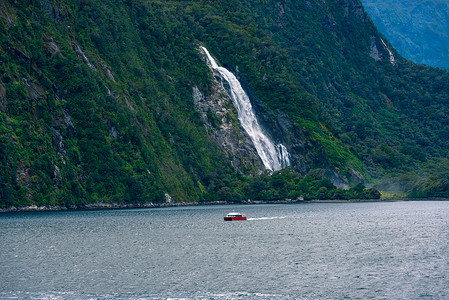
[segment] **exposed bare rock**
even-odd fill
[[[43,88],[36,82],[33,80],[29,80],[25,78],[22,78],[22,80],[27,88],[27,97],[30,99],[34,100],[42,98],[45,96],[45,92]]]
[[[8,27],[16,24],[16,13],[7,0],[0,0],[0,18],[2,18],[5,22]]]
[[[44,45],[45,53],[47,57],[53,57],[61,54],[60,46],[54,40],[52,36],[44,36]]]
[[[108,78],[114,82],[115,83],[117,83],[114,77],[110,67],[107,63],[100,58],[98,58],[99,63],[101,67],[105,72]]]
[[[6,91],[5,87],[1,84],[0,85],[0,112],[7,112],[7,108],[8,108],[7,104],[6,95]]]
[[[380,39],[384,48],[388,53],[389,55],[390,62],[394,67],[396,64],[396,60],[392,51],[387,45],[383,39]]]
[[[194,104],[197,110],[201,115],[210,138],[223,150],[227,153],[235,169],[245,174],[252,175],[263,173],[264,167],[255,148],[246,132],[239,124],[236,110],[219,76],[216,73],[213,79],[212,93],[206,97],[196,86],[193,89]]]
[[[88,58],[79,45],[75,42],[73,42],[72,45],[72,47],[78,55],[79,58],[83,60],[83,62],[87,64],[92,70],[97,71],[96,67],[92,64]]]
[[[376,40],[374,36],[371,36],[370,49],[370,56],[376,61],[378,61],[382,60],[381,54],[378,49],[377,47]]]

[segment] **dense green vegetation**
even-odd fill
[[[338,189],[329,179],[328,174],[335,172],[350,178],[355,171],[365,178],[365,184],[377,184],[378,188],[392,188],[392,182],[400,191],[410,191],[413,196],[449,196],[449,175],[442,166],[447,165],[448,104],[449,76],[445,71],[415,65],[402,59],[393,51],[397,59],[395,66],[390,63],[387,51],[378,42],[377,46],[384,59],[377,61],[370,56],[370,40],[379,38],[378,32],[366,16],[358,1],[336,0],[324,4],[320,1],[163,1],[36,0],[27,2],[1,3],[0,14],[0,206],[47,205],[76,205],[99,202],[164,202],[169,195],[176,201],[239,201],[247,199],[273,200],[298,197],[324,199],[379,198],[378,192],[359,183],[349,190]],[[197,85],[203,91],[211,91],[211,73],[197,49],[200,43],[205,44],[222,65],[237,73],[251,94],[275,114],[282,111],[300,128],[311,158],[303,172],[294,167],[274,173],[254,177],[235,172],[226,156],[208,137],[199,115],[193,108],[192,87]]]
[[[301,199],[305,200],[318,199],[322,200],[327,199],[333,200],[338,199],[342,200],[357,199],[379,199],[381,195],[379,191],[373,188],[367,189],[361,182],[350,189],[337,188],[330,180],[325,178],[325,170],[319,169],[315,169],[303,177],[289,168],[270,174],[266,173],[254,178],[240,178],[240,180],[228,181],[222,182],[222,186],[218,190],[205,195],[205,199],[209,201],[225,201],[240,202],[244,200],[251,199],[266,201],[272,201],[282,199],[287,199],[296,200]]]
[[[387,49],[382,49],[381,42],[377,41],[376,46],[384,59],[377,61],[370,56],[370,49],[373,39],[382,38],[356,1],[332,1],[324,8],[319,8],[319,4],[308,6],[300,2],[284,1],[285,5],[291,9],[284,9],[284,14],[279,23],[265,25],[273,32],[276,39],[289,53],[293,61],[293,67],[300,81],[309,92],[317,97],[329,130],[361,158],[370,177],[379,189],[408,192],[412,186],[420,182],[414,189],[429,191],[427,186],[437,178],[442,179],[447,177],[435,161],[441,163],[447,160],[449,146],[447,136],[449,111],[447,105],[449,96],[445,91],[449,90],[449,75],[446,71],[414,64],[402,58],[389,46],[395,57],[395,63],[391,63]],[[423,195],[429,196],[438,194],[424,192]],[[295,32],[305,32],[310,34],[299,35]]]
[[[2,205],[20,205],[34,203],[41,205],[69,205],[91,202],[165,201],[164,193],[168,193],[177,200],[192,201],[199,199],[202,185],[214,180],[213,176],[233,172],[224,156],[208,139],[202,130],[199,118],[191,108],[191,101],[185,101],[186,95],[190,95],[192,84],[206,85],[207,71],[191,42],[174,39],[175,34],[183,35],[182,31],[172,27],[170,34],[172,40],[147,31],[169,29],[163,24],[171,24],[170,17],[162,13],[163,7],[129,7],[123,4],[95,2],[69,3],[42,1],[35,1],[34,5],[20,4],[15,9],[18,15],[12,27],[2,23],[2,84],[6,89],[6,111],[2,111],[2,151],[4,155],[2,178],[4,183]],[[75,46],[80,45],[95,66],[89,67]],[[36,95],[29,95],[25,83],[35,84]],[[153,13],[143,16],[137,15],[144,12]],[[186,67],[190,65],[199,66],[198,69]],[[143,24],[132,24],[137,19]],[[23,173],[16,176],[16,170]]]

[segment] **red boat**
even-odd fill
[[[228,213],[224,218],[224,221],[238,221],[247,220],[247,218],[244,214],[233,212],[232,213]]]

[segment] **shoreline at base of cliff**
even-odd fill
[[[38,206],[34,205],[21,207],[0,208],[0,213],[28,212],[69,211],[103,210],[122,209],[156,208],[189,206],[218,205],[234,205],[238,204],[245,205],[272,204],[289,204],[312,203],[347,203],[378,202],[421,201],[449,201],[449,198],[384,198],[382,199],[352,199],[346,200],[336,199],[318,200],[320,199],[302,200],[283,200],[273,201],[251,200],[239,202],[226,202],[222,201],[212,202],[181,202],[159,203],[97,203],[67,206]]]

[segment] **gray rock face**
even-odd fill
[[[255,98],[254,107],[258,116],[259,120],[270,136],[275,142],[283,144],[287,149],[290,155],[291,163],[291,167],[296,171],[304,175],[309,171],[312,159],[313,148],[311,144],[304,139],[305,135],[302,129],[297,126],[289,116],[279,110],[275,112],[266,107],[262,102]]]
[[[0,112],[6,112],[7,110],[6,90],[4,86],[0,84]]]
[[[378,49],[376,43],[375,37],[373,36],[371,36],[370,51],[370,55],[375,61],[379,61],[383,58],[381,58],[381,54]]]
[[[212,82],[212,93],[206,96],[197,87],[193,87],[193,94],[195,106],[197,110],[200,114],[209,136],[221,149],[227,153],[232,164],[236,170],[248,175],[255,175],[260,174],[264,171],[264,167],[250,138],[239,124],[236,110],[232,103],[232,101],[218,75],[214,74],[215,75]]]

